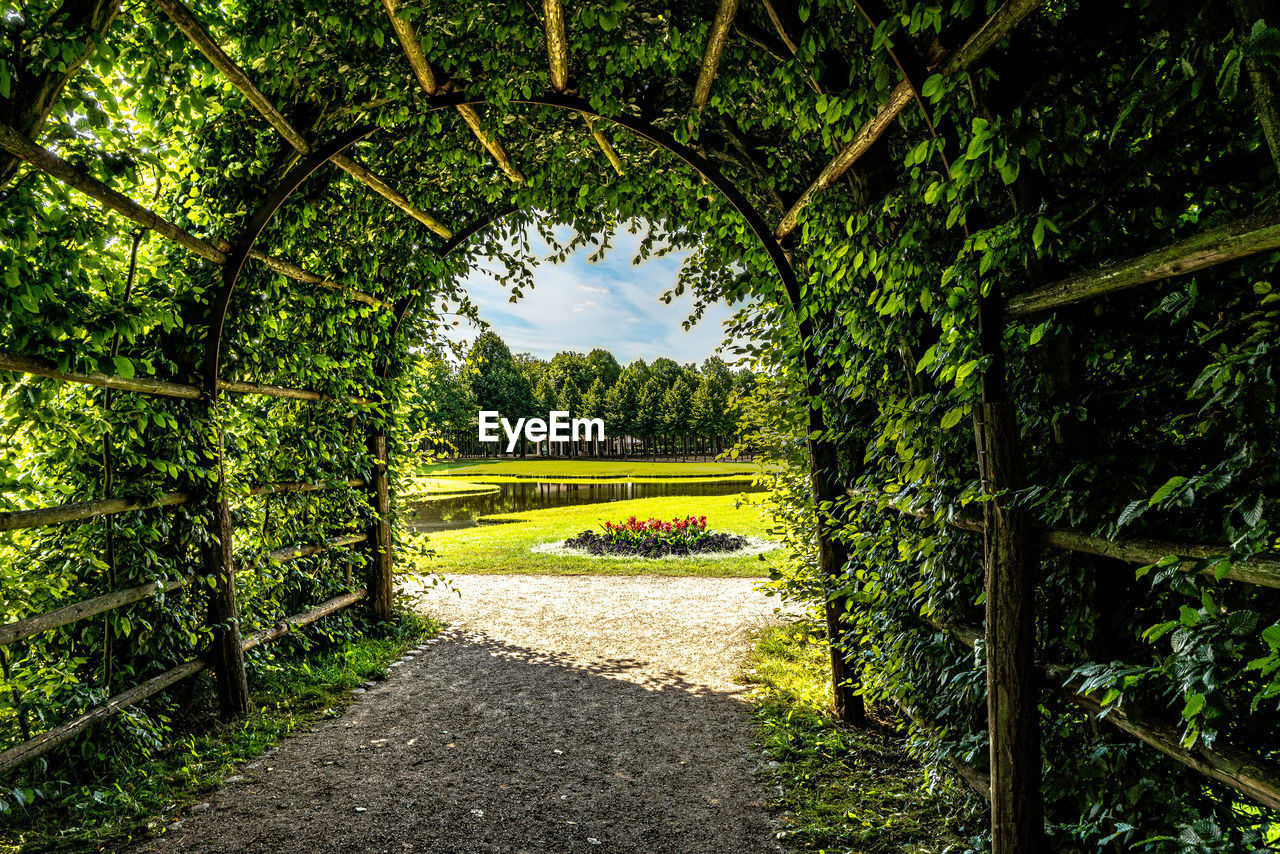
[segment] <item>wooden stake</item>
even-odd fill
[[[210,593],[208,623],[213,628],[214,638],[210,654],[216,677],[221,713],[224,718],[231,719],[247,715],[249,708],[249,694],[243,654],[235,586],[234,537],[229,505],[226,496],[224,446],[221,427],[214,422],[217,481],[210,487],[207,499],[209,523],[202,555],[205,574],[215,581]],[[215,419],[214,405],[209,405],[208,412]]]
[[[1016,413],[1005,392],[1003,353],[1001,343],[1003,325],[1001,296],[997,285],[988,297],[979,297],[979,320],[982,351],[991,361],[983,377],[981,412],[975,423],[981,481],[989,500],[984,503],[985,641],[990,768],[992,854],[1022,854],[1042,849],[1043,811],[1040,793],[1041,763],[1037,680],[1035,670],[1034,546],[1028,512],[1012,503],[1010,493],[1022,485],[1022,464]]]
[[[376,461],[370,484],[370,500],[376,515],[369,532],[371,563],[371,575],[368,587],[373,615],[380,620],[389,620],[393,617],[394,589],[393,561],[390,520],[390,503],[387,461],[387,438],[384,428],[374,428],[369,435],[369,451]]]

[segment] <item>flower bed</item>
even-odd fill
[[[689,517],[664,521],[656,519],[638,520],[634,516],[619,524],[603,522],[604,533],[587,530],[565,541],[562,546],[599,556],[612,555],[652,558],[677,557],[738,551],[749,546],[748,538],[737,535],[706,530],[706,517]]]

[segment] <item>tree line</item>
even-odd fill
[[[609,351],[599,347],[586,354],[566,350],[545,361],[526,353],[514,354],[498,334],[487,330],[476,339],[460,364],[451,364],[436,352],[414,354],[408,367],[409,381],[399,414],[408,430],[408,445],[424,453],[455,455],[492,455],[500,453],[499,445],[477,442],[478,411],[496,410],[513,422],[518,418],[543,417],[553,411],[568,411],[572,417],[603,419],[606,431],[605,438],[562,443],[538,442],[534,448],[522,437],[516,454],[560,456],[634,456],[715,455],[729,447],[738,431],[737,395],[754,387],[755,377],[749,369],[733,370],[719,357],[708,357],[700,365],[659,358],[647,363],[640,358],[623,367]]]

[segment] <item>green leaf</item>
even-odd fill
[[[126,357],[116,355],[113,359],[117,375],[122,378],[127,379],[132,379],[135,375],[135,370],[132,361]]]
[[[1161,486],[1149,500],[1149,506],[1155,506],[1165,500],[1187,483],[1188,478],[1180,476],[1176,476],[1169,479],[1165,484]]]
[[[962,420],[965,414],[965,407],[955,407],[946,413],[943,418],[941,424],[943,431],[952,428]]]

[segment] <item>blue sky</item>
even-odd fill
[[[688,253],[676,253],[663,258],[650,258],[640,265],[632,265],[642,235],[621,230],[614,236],[613,247],[601,262],[589,263],[592,247],[583,247],[560,264],[544,262],[534,269],[535,288],[527,290],[519,302],[511,304],[509,290],[497,284],[483,265],[463,282],[484,318],[515,353],[527,352],[544,359],[567,349],[585,353],[596,347],[608,348],[623,365],[639,357],[648,361],[664,356],[683,362],[699,362],[716,351],[723,338],[721,324],[732,312],[725,304],[712,305],[698,323],[686,332],[681,325],[693,303],[687,294],[667,305],[657,298],[675,283],[678,271]],[[479,330],[469,324],[457,327],[451,338],[473,340]],[[533,233],[529,233],[533,251],[544,258],[549,247]]]

